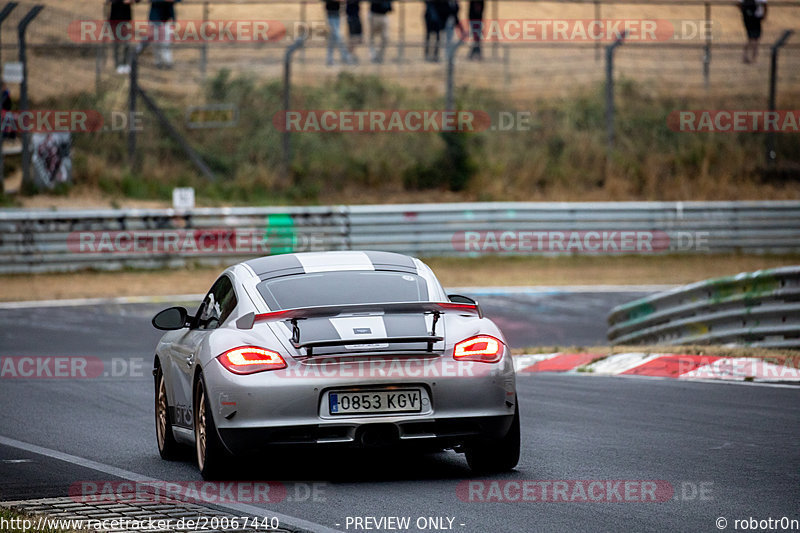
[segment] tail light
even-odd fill
[[[497,362],[501,359],[504,346],[502,342],[496,338],[488,335],[479,335],[460,342],[455,345],[453,355],[454,359],[461,361],[467,361],[491,363]]]
[[[284,369],[287,366],[283,358],[276,352],[253,346],[244,346],[229,350],[217,357],[219,361],[226,369],[235,374],[250,374],[264,371]]]

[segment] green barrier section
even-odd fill
[[[265,239],[269,245],[270,255],[276,255],[294,252],[297,244],[297,238],[294,221],[292,216],[287,214],[271,214],[266,217]]]

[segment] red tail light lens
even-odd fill
[[[497,362],[501,359],[504,346],[502,342],[494,337],[486,335],[479,335],[460,342],[455,345],[453,356],[457,361],[467,361],[491,363]]]
[[[226,369],[235,374],[250,374],[264,371],[284,369],[287,366],[283,358],[276,352],[253,346],[245,346],[229,350],[217,357],[219,361]]]

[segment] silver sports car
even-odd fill
[[[385,252],[322,252],[270,256],[246,261],[229,268],[217,279],[193,316],[179,306],[160,311],[151,321],[156,328],[169,331],[159,341],[154,358],[156,432],[159,452],[164,459],[175,457],[181,445],[193,446],[202,475],[209,479],[224,475],[224,465],[232,457],[258,452],[272,446],[371,447],[416,446],[427,451],[451,448],[465,454],[471,469],[484,472],[510,470],[518,464],[520,445],[519,415],[511,353],[498,327],[483,315],[475,301],[463,296],[447,295],[429,267],[416,258]]]

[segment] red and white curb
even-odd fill
[[[684,379],[740,381],[780,382],[800,382],[800,369],[767,362],[759,358],[669,354],[621,353],[605,357],[601,354],[581,353],[552,353],[514,356],[515,369],[518,374],[545,372],[578,372],[596,375],[626,375]]]

